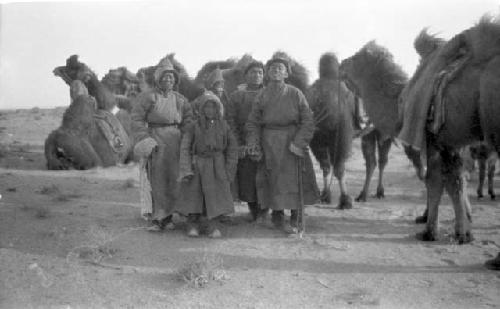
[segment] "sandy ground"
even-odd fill
[[[414,234],[423,228],[414,224],[414,218],[424,210],[425,191],[401,149],[393,147],[385,178],[386,198],[382,200],[371,198],[365,203],[356,203],[353,210],[343,211],[335,209],[335,205],[315,205],[307,208],[305,238],[287,237],[267,224],[258,225],[247,222],[246,205],[237,204],[233,223],[223,224],[224,239],[191,239],[184,235],[182,218],[176,218],[178,229],[160,234],[146,232],[147,223],[140,217],[137,167],[133,165],[86,171],[44,171],[43,142],[50,131],[59,125],[63,109],[0,111],[0,276],[0,308],[328,308],[500,308],[500,272],[486,270],[483,266],[484,261],[495,256],[500,250],[500,204],[486,199],[478,200],[474,195],[477,176],[473,175],[469,190],[473,208],[473,229],[475,241],[470,244],[458,246],[452,239],[454,214],[448,197],[444,197],[440,211],[440,241],[427,243],[417,241]],[[348,190],[353,197],[359,193],[364,179],[364,165],[357,140],[348,167]],[[205,270],[213,270],[213,275],[204,287],[197,288],[179,278],[184,268],[192,269],[193,262],[199,262]],[[500,191],[500,182],[497,177],[495,187]],[[372,194],[376,187],[375,178],[372,183]],[[338,190],[335,186],[334,199],[338,198]],[[316,171],[321,185],[320,171]]]

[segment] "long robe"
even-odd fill
[[[177,211],[185,215],[194,214],[203,214],[209,219],[217,217],[221,215],[226,215],[234,212],[234,208],[233,201],[230,189],[230,182],[236,168],[238,147],[236,140],[225,120],[216,120],[212,123],[206,124],[218,131],[214,134],[216,137],[216,145],[215,149],[207,149],[203,133],[204,127],[199,120],[187,130],[183,137],[181,147],[181,166],[180,179],[187,175],[193,175],[193,178],[188,182],[182,183],[181,196]]]
[[[263,208],[269,208],[273,210],[298,209],[300,204],[298,168],[298,157],[288,149],[291,143],[300,148],[306,150],[314,132],[314,123],[312,114],[305,97],[299,89],[287,84],[267,86],[258,96],[250,114],[246,127],[248,131],[247,144],[252,145],[260,144],[264,155],[263,160],[258,169],[257,180],[258,199]],[[312,204],[318,201],[318,193],[314,171],[308,151],[305,152],[305,156],[303,160],[302,179],[304,204]]]
[[[182,95],[174,91],[163,93],[156,89],[150,89],[137,97],[132,110],[132,131],[134,135],[134,140],[138,142],[147,137],[151,137],[155,139],[158,145],[149,158],[147,164],[148,177],[151,185],[153,209],[152,219],[160,221],[174,213],[179,193],[179,184],[177,180],[179,173],[179,159],[181,136],[181,130],[192,121],[192,110],[190,105]]]
[[[262,88],[251,90],[246,88],[237,90],[231,94],[226,110],[226,119],[240,146],[246,144],[247,133],[246,124],[249,116],[257,96],[262,90]],[[253,161],[247,156],[239,159],[235,181],[238,199],[247,202],[257,202],[257,197],[256,178],[258,166],[258,162]]]

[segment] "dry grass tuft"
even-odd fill
[[[135,179],[133,178],[129,178],[127,179],[126,179],[122,187],[123,189],[127,189],[134,188],[135,186]]]
[[[0,158],[8,157],[7,156],[9,150],[9,147],[5,145],[0,145]]]
[[[53,200],[59,202],[65,202],[70,200],[74,198],[77,198],[82,196],[81,194],[73,193],[65,193],[61,192],[61,191],[57,185],[53,184],[48,186],[42,186],[39,190],[35,191],[40,194],[53,196]]]
[[[37,192],[37,193],[45,195],[49,195],[58,194],[60,193],[60,190],[58,186],[54,184],[47,186],[42,186]]]
[[[59,193],[54,197],[54,201],[61,202],[66,202],[74,198],[78,198],[82,196],[81,194],[71,193]]]
[[[179,270],[176,274],[179,280],[186,282],[190,286],[196,288],[202,288],[207,286],[211,282],[222,282],[229,278],[223,268],[223,262],[221,257],[213,254],[204,253],[201,257],[197,257],[194,261],[188,263]]]
[[[49,217],[50,215],[50,210],[46,207],[41,206],[37,208],[35,212],[35,218],[40,219],[45,219]]]
[[[91,226],[87,234],[88,236],[88,241],[81,246],[74,248],[68,253],[67,258],[68,261],[73,260],[83,260],[89,263],[94,264],[98,264],[106,258],[110,258],[119,251],[110,243],[117,237],[111,233],[98,226]]]

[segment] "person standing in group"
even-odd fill
[[[246,67],[245,72],[246,84],[241,85],[238,90],[231,94],[226,109],[226,119],[234,134],[239,144],[239,156],[238,165],[235,182],[236,193],[239,200],[247,202],[251,216],[253,221],[260,220],[264,220],[268,212],[267,208],[261,210],[257,197],[256,178],[258,163],[255,158],[249,155],[246,145],[247,131],[245,126],[257,95],[262,91],[263,87],[264,66],[261,62],[253,61]]]
[[[269,60],[266,65],[269,82],[256,99],[251,112],[246,126],[248,131],[247,144],[254,154],[262,151],[262,160],[257,172],[257,195],[262,206],[272,209],[272,222],[278,228],[288,233],[294,233],[293,227],[299,220],[301,204],[312,204],[318,201],[318,192],[311,159],[306,148],[313,136],[314,130],[313,116],[303,93],[296,87],[286,84],[285,80],[291,72],[290,66],[287,60],[278,56]],[[285,221],[284,214],[285,209],[291,209],[290,224]],[[299,160],[303,160],[305,164],[301,164]],[[300,172],[298,166],[302,167]]]
[[[217,67],[208,75],[204,83],[205,88],[205,92],[210,92],[218,97],[221,105],[220,108],[221,113],[225,118],[225,109],[227,104],[229,100],[224,88],[225,82],[223,75],[223,71]],[[196,115],[200,114],[199,113],[199,108],[201,104],[201,100],[203,99],[203,94],[192,101],[192,105]]]
[[[183,214],[188,216],[188,222],[187,235],[191,237],[198,237],[201,232],[206,232],[210,238],[218,238],[222,235],[214,219],[234,213],[233,201],[230,189],[230,181],[234,178],[238,157],[238,147],[237,142],[231,130],[221,114],[221,103],[215,94],[207,92],[200,97],[199,115],[195,123],[188,128],[182,138],[180,160],[180,174],[179,179],[182,183],[181,188],[181,196],[178,211]]]
[[[153,225],[149,230],[160,231],[166,228],[173,229],[172,215],[175,209],[179,193],[179,184],[177,180],[179,173],[179,164],[181,132],[192,120],[192,109],[186,98],[179,93],[173,90],[175,85],[179,82],[179,77],[172,64],[168,59],[164,59],[158,65],[154,73],[155,87],[139,94],[135,99],[132,111],[132,130],[136,144],[133,152],[139,153],[147,158],[147,165],[146,169],[151,186],[152,206],[152,212],[151,216]]]

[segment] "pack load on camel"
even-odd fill
[[[417,236],[420,240],[431,241],[438,239],[438,209],[443,191],[448,192],[455,210],[455,234],[459,243],[467,243],[473,239],[471,231],[471,213],[469,199],[467,193],[463,162],[460,152],[460,148],[477,141],[485,141],[498,152],[500,151],[500,79],[500,21],[484,17],[477,25],[460,33],[447,42],[430,35],[424,29],[415,41],[415,47],[421,58],[419,66],[411,80],[402,93],[402,129],[398,137],[403,142],[423,152],[427,159],[427,210],[419,220],[426,223],[426,229]]]
[[[351,153],[354,132],[353,117],[355,111],[356,97],[339,78],[339,62],[334,53],[327,53],[321,56],[319,63],[319,77],[307,91],[306,96],[314,115],[316,129],[310,144],[311,149],[323,172],[323,183],[324,187],[321,194],[321,201],[331,203],[331,185],[333,174],[338,179],[340,192],[338,209],[347,209],[352,208],[352,199],[347,192],[345,182],[345,164]],[[328,179],[332,166],[333,168],[332,176]]]
[[[362,202],[367,200],[370,182],[377,164],[377,151],[379,173],[376,197],[380,198],[384,197],[383,174],[388,161],[388,156],[392,143],[399,132],[398,121],[399,97],[408,80],[407,75],[394,60],[392,54],[384,47],[371,40],[354,55],[344,60],[341,65],[342,78],[346,83],[362,100],[363,107],[368,117],[368,124],[361,136],[362,153],[366,163],[366,175],[363,189],[355,200]],[[424,176],[424,168],[420,158],[420,154],[405,146],[405,152],[414,165],[421,180]]]
[[[125,67],[120,67],[116,69],[110,69],[108,73],[102,78],[102,82],[106,88],[108,88],[115,96],[116,103],[115,111],[117,107],[119,110],[113,112],[127,133],[132,144],[135,144],[132,137],[133,137],[131,127],[131,113],[134,100],[141,91],[139,84],[139,80],[135,74],[131,72]]]
[[[61,66],[54,69],[54,74],[60,77],[70,86],[71,104],[64,113],[61,126],[49,134],[45,142],[45,153],[48,169],[56,170],[67,169],[87,169],[99,166],[107,167],[125,162],[130,156],[132,145],[126,131],[116,117],[110,112],[116,105],[116,99],[112,92],[99,81],[95,73],[90,70],[88,66],[78,60],[78,56],[74,55],[67,59],[65,66]]]

